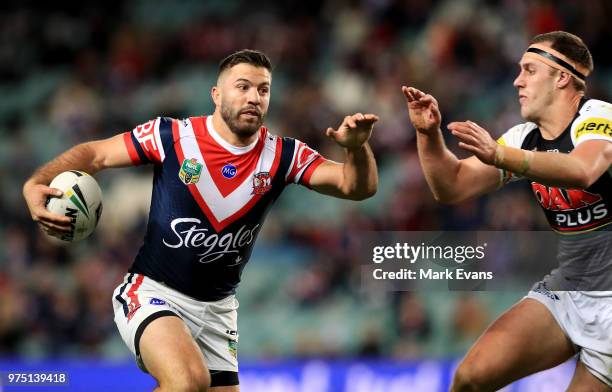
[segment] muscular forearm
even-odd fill
[[[48,185],[56,175],[67,170],[82,170],[92,175],[102,168],[102,162],[97,161],[95,151],[91,143],[84,143],[73,147],[39,168],[35,172],[26,182],[26,186],[38,184]]]
[[[343,172],[342,193],[348,198],[354,200],[362,200],[372,196],[376,193],[378,182],[377,166],[371,149],[369,145],[366,143],[359,148],[353,149],[345,149],[346,153],[346,159],[343,168]]]
[[[544,185],[568,188],[586,188],[592,184],[596,178],[591,178],[588,168],[585,168],[581,160],[565,153],[543,152],[528,151],[506,146],[499,146],[496,155],[495,166],[523,176],[540,183]]]
[[[453,202],[458,195],[457,182],[461,164],[460,160],[451,152],[447,148],[442,137],[441,130],[433,135],[427,135],[417,132],[417,145],[419,158],[425,178],[436,200],[443,202]]]

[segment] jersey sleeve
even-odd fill
[[[578,146],[581,143],[588,140],[600,140],[612,142],[612,104],[603,101],[590,99],[586,102],[581,109],[579,115],[573,123],[571,131],[571,136],[574,146]]]
[[[295,143],[292,160],[286,177],[286,183],[296,183],[310,187],[310,178],[317,167],[325,161],[325,159],[318,152],[299,140],[295,140]]]
[[[167,152],[172,148],[173,144],[172,122],[176,120],[164,117],[159,117],[137,126],[133,130],[123,133],[124,141],[131,159],[134,165],[147,164],[145,163],[159,164],[163,163]]]
[[[525,123],[514,126],[504,133],[497,141],[497,143],[503,146],[507,146],[519,149],[523,147],[523,143],[528,134],[534,130],[537,126],[532,123]],[[515,173],[503,169],[499,169],[500,175],[500,187],[511,182],[519,180],[523,178]]]

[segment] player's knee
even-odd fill
[[[185,392],[208,392],[211,380],[209,372],[203,367],[192,366],[181,372],[177,372],[166,380],[161,380],[160,384],[161,390]]]
[[[457,369],[454,375],[451,390],[453,392],[479,392],[488,390],[486,387],[486,375],[482,369],[471,363],[462,362]]]

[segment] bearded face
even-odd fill
[[[223,119],[233,133],[240,137],[250,137],[258,131],[262,125],[265,117],[265,113],[262,113],[260,108],[250,104],[244,107],[233,107],[232,104],[224,99],[222,99],[221,108],[221,115]]]
[[[256,134],[262,125],[269,106],[271,75],[266,68],[258,67],[245,63],[240,63],[223,72],[219,78],[217,90],[220,94],[217,103],[221,116],[231,131],[240,138],[248,138]]]

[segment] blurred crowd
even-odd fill
[[[497,136],[521,121],[516,92],[511,84],[518,71],[517,63],[531,36],[560,28],[580,35],[594,55],[595,71],[588,81],[588,96],[609,101],[612,82],[611,24],[612,6],[608,1],[422,0],[379,0],[252,2],[238,0],[129,2],[111,1],[60,6],[53,3],[10,2],[0,6],[0,181],[3,191],[0,195],[0,355],[11,356],[95,355],[126,356],[112,320],[111,293],[130,265],[142,241],[151,184],[151,168],[113,170],[98,176],[106,197],[101,226],[90,239],[66,247],[45,237],[30,219],[21,195],[21,186],[34,169],[76,143],[113,136],[160,115],[180,118],[213,112],[209,91],[215,82],[217,62],[236,49],[253,48],[267,52],[274,64],[271,105],[266,123],[273,133],[297,138],[313,146],[328,158],[342,161],[342,150],[324,136],[325,128],[338,125],[345,115],[360,111],[380,115],[371,143],[380,169],[380,190],[374,198],[362,203],[335,201],[298,189],[288,190],[270,215],[250,263],[245,269],[240,320],[246,356],[379,356],[392,357],[446,356],[461,353],[511,298],[499,299],[468,293],[427,293],[364,294],[360,287],[358,257],[346,241],[366,230],[407,231],[432,230],[547,230],[547,225],[525,184],[514,184],[489,196],[450,207],[434,202],[422,175],[400,87],[409,84],[432,94],[439,100],[444,123],[471,118]],[[289,324],[283,344],[274,344],[274,323]],[[449,136],[446,141],[459,157],[467,156]],[[257,324],[254,312],[270,316]],[[287,321],[301,314],[302,323]],[[259,325],[257,338],[248,335]]]

